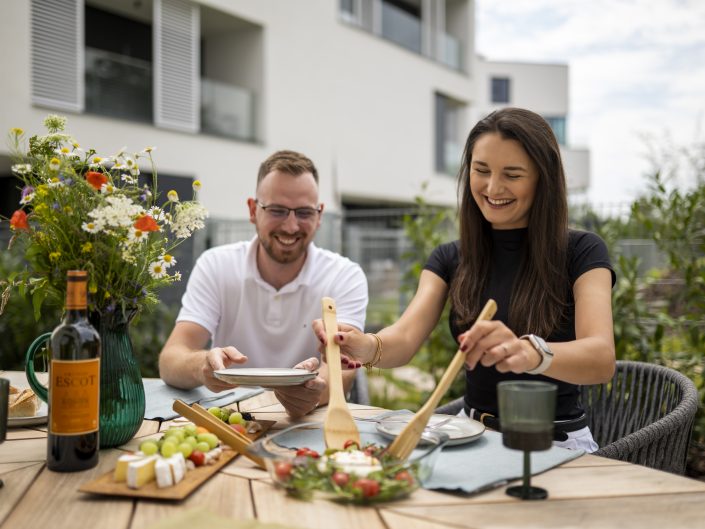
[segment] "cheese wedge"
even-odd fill
[[[136,489],[141,487],[145,484],[155,479],[155,464],[159,457],[156,455],[152,455],[137,461],[132,462],[128,464],[127,475],[127,483],[128,487]]]
[[[159,458],[156,462],[154,466],[155,476],[156,474],[157,487],[162,488],[169,487],[174,485],[174,481],[171,466],[169,460],[164,458]]]
[[[155,473],[158,487],[161,488],[172,486],[180,482],[184,478],[186,471],[186,463],[182,453],[178,452],[176,454],[168,458],[160,458],[155,465]]]
[[[142,454],[126,454],[119,457],[114,472],[114,480],[117,482],[121,482],[126,481],[127,477],[128,465],[133,462],[141,460],[146,457]]]

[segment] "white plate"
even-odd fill
[[[217,378],[231,384],[247,386],[274,387],[300,385],[317,376],[318,372],[311,372],[304,369],[282,368],[231,368],[229,369],[218,370],[213,373]]]
[[[433,414],[430,419],[427,428],[432,428],[434,424],[444,421],[450,417],[450,421],[432,430],[446,433],[449,437],[448,446],[463,444],[473,441],[480,437],[485,432],[485,427],[482,423],[466,417],[452,416],[440,414]],[[389,438],[394,438],[399,434],[413,416],[409,414],[394,415],[381,419],[376,426],[377,430],[383,435]]]
[[[8,417],[8,427],[20,427],[42,425],[47,423],[48,417],[48,405],[40,400],[40,406],[36,415],[24,417]]]

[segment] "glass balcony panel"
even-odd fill
[[[439,53],[438,60],[442,63],[449,67],[457,70],[461,70],[461,41],[458,39],[446,33],[439,34]]]
[[[382,2],[382,35],[383,37],[417,53],[421,53],[421,23],[420,19],[396,7],[385,2]]]
[[[85,100],[86,112],[136,121],[153,122],[152,69],[151,62],[94,48],[86,47],[85,52]]]
[[[254,113],[255,97],[252,92],[237,86],[214,80],[201,78],[201,132],[247,141],[255,141],[254,122]]]

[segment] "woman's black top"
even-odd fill
[[[465,402],[467,407],[497,415],[496,385],[499,381],[517,379],[548,380],[558,385],[558,396],[556,416],[559,420],[577,417],[583,413],[579,403],[579,386],[540,375],[500,373],[493,367],[485,367],[478,363],[474,371],[466,370],[466,385]],[[567,268],[570,283],[567,312],[560,327],[544,339],[548,342],[563,342],[575,340],[575,310],[572,288],[576,280],[584,273],[595,268],[608,268],[612,273],[612,286],[615,282],[615,274],[612,268],[605,243],[600,237],[593,233],[569,229]],[[526,238],[527,228],[507,230],[492,230],[493,252],[489,283],[483,294],[483,303],[490,298],[495,299],[499,308],[494,318],[508,324],[508,312],[513,284],[521,263],[522,249]],[[459,264],[459,240],[439,246],[434,250],[424,268],[434,273],[450,285]],[[451,309],[450,320],[451,333],[456,340],[459,334],[467,330],[470,326],[458,327],[455,313]]]

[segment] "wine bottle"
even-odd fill
[[[66,307],[63,321],[52,333],[49,344],[50,354],[49,419],[47,455],[47,466],[51,471],[68,472],[88,469],[97,465],[99,445],[99,406],[101,341],[98,333],[88,320],[87,305],[87,271],[72,270],[67,273]]]

